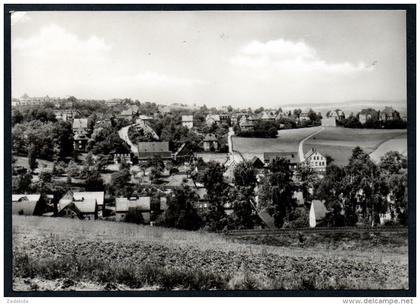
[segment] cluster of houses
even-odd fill
[[[105,200],[104,192],[78,192],[69,190],[58,200],[54,200],[53,195],[29,194],[12,194],[12,214],[18,215],[33,216],[62,217],[88,220],[109,219],[117,221],[126,221],[127,215],[132,211],[141,213],[142,217],[143,224],[150,224],[152,219],[167,209],[166,196],[161,196],[158,204],[152,207],[151,201],[151,197],[146,196],[125,198],[121,197],[116,197],[113,205],[105,205]]]

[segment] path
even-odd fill
[[[132,152],[137,154],[138,152],[138,147],[131,142],[128,136],[128,129],[132,126],[136,124],[132,124],[124,127],[119,130],[118,133],[121,139],[127,143],[129,145]]]
[[[320,129],[308,136],[303,139],[299,142],[299,149],[298,147],[299,158],[300,162],[304,162],[305,161],[304,158],[303,145],[305,141],[314,136],[318,134],[324,130],[325,128],[326,127],[321,127],[321,129]]]

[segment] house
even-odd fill
[[[71,121],[74,119],[75,113],[74,111],[70,110],[54,110],[54,114],[57,120],[62,120],[68,122],[66,121]]]
[[[74,136],[73,139],[74,150],[77,151],[86,151],[87,144],[89,139],[88,136],[88,119],[86,118],[82,118],[78,119],[74,119],[73,122],[72,127]]]
[[[194,191],[197,194],[198,198],[198,202],[195,203],[195,208],[196,208],[200,211],[204,211],[208,209],[209,205],[209,201],[207,197],[207,189],[203,187],[198,187],[200,188],[195,188]]]
[[[131,153],[121,153],[113,152],[112,154],[114,163],[116,164],[120,164],[121,163],[124,161],[125,163],[132,164],[131,157]]]
[[[251,160],[251,164],[252,164],[254,168],[258,169],[262,169],[264,167],[264,163],[261,159],[256,156],[254,156]]]
[[[400,116],[401,120],[402,120],[406,122],[407,122],[407,111],[405,110],[401,111],[400,112]]]
[[[292,198],[294,198],[296,200],[296,204],[299,206],[303,206],[305,203],[303,196],[303,192],[301,191],[294,191]]]
[[[310,121],[309,113],[307,112],[302,112],[299,116],[299,121],[302,122],[306,121]]]
[[[139,110],[139,107],[136,105],[132,105],[127,109],[124,110],[117,116],[122,119],[132,120],[134,116],[138,114]]]
[[[38,215],[42,215],[44,211],[45,206],[45,202],[40,194],[12,194],[12,214],[17,215],[23,215],[27,216]]]
[[[155,157],[159,157],[163,159],[170,159],[172,156],[171,150],[170,152],[169,148],[169,142],[138,142],[137,144],[138,150],[138,154],[139,160],[146,160],[151,159]]]
[[[263,121],[275,121],[276,117],[276,115],[275,111],[263,111],[260,118]]]
[[[220,122],[220,117],[221,116],[217,115],[208,114],[206,117],[206,125],[210,127],[214,124],[219,124]]]
[[[325,157],[314,148],[313,148],[307,152],[304,156],[305,161],[315,172],[320,173],[325,173],[326,169],[327,163],[326,157]]]
[[[217,139],[215,135],[213,134],[207,134],[203,141],[203,147],[204,151],[218,151],[219,149],[219,144]]]
[[[361,124],[365,124],[368,120],[372,120],[377,121],[379,118],[379,112],[371,108],[367,108],[369,109],[363,109],[360,113],[359,111],[358,117],[359,121]]]
[[[72,127],[74,135],[75,134],[87,134],[88,132],[88,119],[86,118],[81,118],[77,119],[74,119],[73,122]]]
[[[328,211],[326,207],[325,206],[324,201],[316,200],[312,200],[312,201],[309,214],[309,226],[313,228],[322,223],[323,220],[328,213]]]
[[[234,171],[238,163],[233,159],[235,158],[231,158],[224,164],[225,170],[225,171],[223,174],[223,176],[227,183],[232,183],[234,179]]]
[[[321,125],[325,127],[336,127],[337,121],[338,120],[334,117],[325,117],[327,118],[322,118],[321,121]]]
[[[343,111],[339,109],[335,109],[337,110],[331,110],[326,113],[326,118],[334,118],[336,120],[340,121],[344,119],[345,119],[345,115]]]
[[[295,170],[299,161],[298,158],[298,153],[296,152],[264,152],[263,155],[264,162],[267,166],[272,160],[274,160],[277,158],[284,158],[290,161],[290,169]]]
[[[144,122],[149,122],[154,120],[154,117],[149,116],[145,115],[139,115],[138,119],[135,121],[138,122],[140,120]]]
[[[193,115],[182,115],[182,126],[189,128],[187,129],[192,129],[193,127]]]
[[[68,191],[59,201],[57,207],[58,216],[91,220],[95,220],[98,219],[98,214],[99,208],[102,212],[104,204],[104,192],[78,192]]]
[[[143,222],[146,224],[150,223],[151,207],[151,197],[134,197],[126,198],[120,197],[115,199],[116,207],[115,211],[116,215],[116,221],[125,221],[130,210],[131,211],[138,211],[142,214]]]
[[[379,112],[379,120],[383,121],[387,121],[392,120],[399,119],[400,117],[399,113],[392,108],[393,107],[386,106],[383,110]]]
[[[251,116],[245,116],[245,115],[241,117],[239,121],[239,126],[242,132],[243,131],[253,131],[255,127],[255,121],[253,117]]]

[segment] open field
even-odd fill
[[[367,247],[372,236],[366,236],[362,245],[359,237],[335,238],[329,237],[313,239],[310,235],[303,244],[293,236],[281,242],[269,242],[241,241],[231,240],[217,234],[183,231],[171,229],[101,221],[92,222],[69,219],[13,216],[13,229],[14,290],[36,289],[63,290],[67,289],[82,290],[116,290],[141,289],[145,290],[198,289],[402,289],[408,289],[407,262],[407,244],[405,235],[399,238],[385,238],[388,242],[373,243]]]
[[[35,172],[38,172],[43,170],[48,171],[52,171],[53,167],[53,162],[51,161],[41,159],[37,159],[38,165],[38,166],[35,170]],[[28,169],[29,171],[29,166],[28,157],[17,156],[13,156],[14,160],[15,158],[16,160],[14,164],[16,166],[21,166]]]
[[[298,152],[299,142],[306,137],[317,131],[321,129],[321,127],[312,127],[308,128],[293,129],[283,130],[279,130],[277,138],[257,138],[235,137],[237,136],[232,137],[233,149],[240,152],[244,155],[250,154],[259,155],[265,152],[277,152],[281,151],[286,152]]]
[[[391,151],[397,151],[402,154],[406,156],[407,156],[407,134],[403,134],[394,138],[384,142],[378,146],[376,150],[373,151],[370,155],[372,159],[376,162],[379,162],[381,157],[385,155],[386,152]]]
[[[370,129],[355,129],[334,127],[332,128],[327,128],[318,134],[308,139],[304,144],[304,152],[308,152],[311,148],[315,148],[323,154],[331,156],[335,160],[334,163],[338,165],[346,165],[351,155],[353,147],[360,146],[365,152],[370,154],[374,151],[383,143],[395,138],[400,139],[398,142],[392,142],[379,152],[378,155],[382,155],[389,150],[396,150],[400,151],[405,147],[406,149],[406,137],[407,131],[399,129],[397,130]]]

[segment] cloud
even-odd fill
[[[28,21],[31,19],[27,14],[26,12],[11,12],[11,25],[13,26],[17,24],[18,23],[23,23]]]
[[[111,50],[111,46],[106,43],[103,38],[98,37],[94,35],[85,40],[80,39],[77,35],[67,31],[65,29],[54,24],[50,24],[41,28],[37,34],[28,38],[18,38],[13,41],[12,46],[13,51],[24,53],[27,56],[36,59],[43,59],[58,56],[63,59],[69,60],[73,58],[79,58],[88,57],[88,59],[103,58],[106,53]]]
[[[320,58],[315,49],[308,45],[303,41],[295,42],[283,39],[278,39],[265,42],[254,41],[240,48],[238,52],[230,60],[231,63],[237,66],[258,69],[268,69],[269,72],[286,72],[292,74],[312,73],[337,75],[368,71],[374,70],[374,66],[368,66],[363,61],[356,64],[347,62],[330,63]]]

